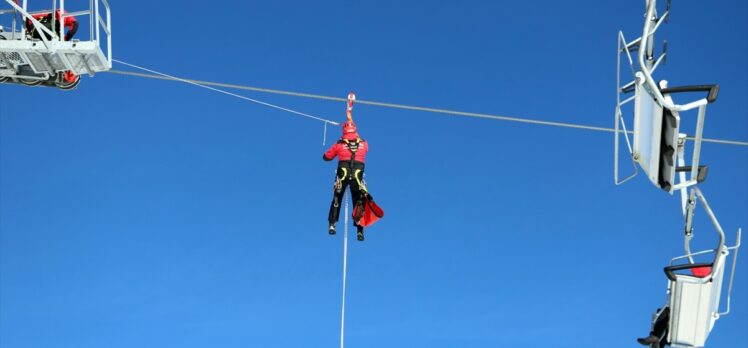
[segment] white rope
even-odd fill
[[[171,81],[179,81],[184,80],[199,83],[204,85],[251,91],[273,94],[277,94],[315,99],[319,99],[333,101],[347,101],[346,98],[324,96],[320,95],[279,90],[257,87],[234,84],[214,82],[194,79],[186,79],[182,78],[178,79],[150,74],[141,73],[129,71],[125,71],[114,69],[112,69],[106,72],[121,75],[138,77]]]
[[[611,128],[593,126],[569,123],[538,120],[526,118],[504,116],[451,110],[416,106],[361,100],[357,100],[356,103],[382,107],[417,111],[458,116],[532,124],[604,132],[616,132]],[[145,74],[133,72],[114,70],[108,71],[115,74],[157,79],[170,80],[174,80],[206,86],[209,85],[235,89],[255,91],[259,92],[333,101],[341,101],[346,102],[348,99],[314,94],[278,90],[232,84],[176,78]],[[748,142],[742,141],[702,138],[703,142],[742,146],[748,147]],[[324,120],[332,124],[338,124],[328,120]],[[628,131],[627,134],[633,134],[633,131]],[[689,140],[694,140],[694,137],[688,137]]]
[[[322,146],[325,146],[326,144],[327,127],[328,122],[325,122],[324,125],[323,135],[323,139]]]
[[[344,193],[343,199],[345,202],[345,212],[344,210],[345,217],[344,222],[345,220],[343,243],[343,272],[342,295],[341,324],[340,341],[340,348],[344,348],[344,335],[345,313],[346,280],[347,266],[347,250],[348,228],[348,209],[349,209],[347,197],[347,193]]]
[[[335,125],[339,125],[339,123],[326,119],[279,106],[258,100],[250,98],[205,85],[205,84],[190,80],[180,78],[128,63],[114,59],[112,60],[116,62],[130,67],[148,72],[173,80],[190,84],[217,92],[266,106],[288,112],[315,120]]]

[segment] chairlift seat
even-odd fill
[[[716,321],[719,317],[719,308],[724,272],[724,264],[728,251],[724,248],[715,258],[714,263],[704,264],[690,264],[670,266],[664,269],[669,279],[669,305],[671,309],[669,327],[668,340],[673,347],[703,347]],[[682,270],[689,270],[699,275],[675,273]],[[706,269],[712,271],[705,275],[700,275]]]
[[[666,191],[670,192],[675,180],[677,153],[677,146],[680,123],[680,113],[665,108],[656,101],[647,90],[642,78],[636,85],[634,123],[634,156],[652,183]]]

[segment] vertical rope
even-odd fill
[[[347,262],[347,247],[348,225],[348,206],[347,193],[344,193],[343,199],[345,202],[345,218],[344,235],[343,242],[344,240],[343,251],[343,272],[342,295],[341,325],[340,340],[340,348],[344,348],[344,335],[345,313],[346,282]]]
[[[326,144],[326,140],[327,128],[327,122],[324,122],[323,140],[323,144],[322,142],[323,148]]]

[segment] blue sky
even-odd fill
[[[325,226],[335,165],[321,161],[322,123],[186,85],[103,73],[85,79],[74,92],[0,85],[0,347],[326,347],[339,345],[342,235],[328,237]],[[651,312],[664,303],[667,282],[661,268],[682,252],[682,224],[677,197],[659,191],[642,175],[624,186],[613,185],[612,134],[456,117],[359,105],[354,111],[361,135],[370,142],[367,170],[368,187],[387,212],[360,243],[349,240],[346,346],[353,347],[627,347],[648,332]],[[576,1],[488,2],[381,1],[364,4],[340,1],[232,2],[207,3],[166,0],[143,5],[113,0],[115,58],[183,77],[345,97],[353,89],[360,99],[613,127],[617,30],[634,39],[641,31],[644,2]],[[673,85],[720,83],[719,101],[709,107],[705,137],[748,141],[748,43],[748,5],[743,1],[676,1],[670,21],[657,38],[669,40],[669,60],[658,73]],[[709,180],[701,185],[733,244],[736,228],[748,226],[748,148],[705,143],[701,160],[710,166]],[[748,347],[748,261],[739,258],[730,315],[716,322],[708,347]],[[344,104],[246,92],[248,96],[337,120],[344,120]],[[713,247],[715,235],[702,209],[696,217],[696,248]],[[339,132],[329,132],[328,146]]]

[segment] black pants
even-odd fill
[[[334,194],[329,211],[328,220],[330,224],[336,223],[339,219],[341,205],[344,204],[343,199],[344,194],[347,188],[350,188],[351,195],[355,207],[364,205],[362,199],[365,188],[363,188],[363,169],[359,168],[342,167],[338,167],[336,177],[336,181],[334,187]],[[358,221],[354,219],[354,225],[358,226]]]
[[[659,347],[665,347],[667,344],[667,340],[668,330],[670,318],[670,307],[665,307],[655,321],[652,330],[650,334],[660,338]]]
[[[646,338],[641,338],[638,340],[640,344],[647,345],[647,344],[652,348],[662,348],[666,347],[668,343],[667,340],[670,316],[670,307],[659,309],[656,313],[657,316],[652,326],[649,336]]]

